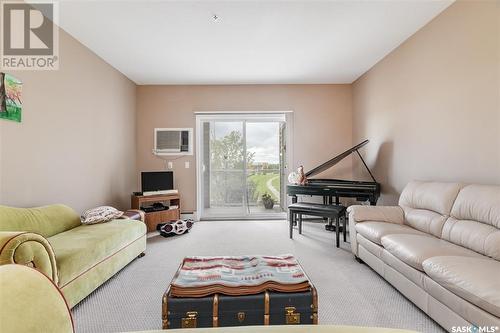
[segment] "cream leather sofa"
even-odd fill
[[[349,206],[350,237],[353,254],[371,267],[432,318],[450,332],[453,327],[474,326],[500,327],[500,186],[466,185],[456,183],[416,182],[408,183],[401,195],[398,206]]]

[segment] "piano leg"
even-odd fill
[[[336,247],[339,248],[340,237],[339,236],[339,217],[336,217],[335,220],[335,225],[336,241]]]
[[[331,201],[331,197],[323,196],[323,204],[325,205],[329,204],[329,198]],[[328,218],[323,218],[324,222],[328,222],[329,221]]]
[[[302,214],[298,214],[298,226],[299,234],[302,234]]]
[[[335,230],[333,224],[333,222],[331,218],[327,218],[324,220],[328,223],[325,226],[325,230],[329,231],[333,231]],[[333,204],[333,200],[332,196],[326,197],[327,196],[323,197],[324,204],[328,204],[331,205]]]
[[[291,240],[293,237],[293,232],[294,216],[295,214],[291,211],[289,211],[289,236]]]
[[[344,213],[343,220],[343,229],[342,227],[343,235],[343,241],[345,242],[348,240],[346,240],[347,224],[347,218],[345,214]]]
[[[293,203],[297,203],[297,197],[296,195],[292,195],[291,197],[292,203],[293,205]],[[293,220],[293,226],[297,225],[296,224],[295,220],[294,222]]]

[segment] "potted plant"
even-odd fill
[[[264,205],[265,209],[273,209],[273,207],[275,202],[273,198],[272,198],[270,194],[266,193],[262,195],[262,201]]]

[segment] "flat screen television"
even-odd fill
[[[173,171],[157,171],[155,172],[141,172],[141,184],[142,192],[150,192],[171,190],[174,189],[173,178]]]

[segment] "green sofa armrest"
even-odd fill
[[[18,264],[28,266],[35,268],[51,278],[54,283],[58,286],[58,275],[55,254],[49,242],[42,236],[38,234],[29,232],[14,232],[4,231],[0,233],[0,265],[11,264]]]
[[[141,210],[135,209],[130,209],[125,211],[121,218],[125,219],[129,219],[138,220],[144,222],[145,222],[145,212]]]
[[[2,265],[0,268],[0,288],[1,292],[0,303],[0,332],[48,332],[67,333],[74,332],[73,322],[69,308],[63,296],[54,283],[50,279],[35,269],[20,265]]]

